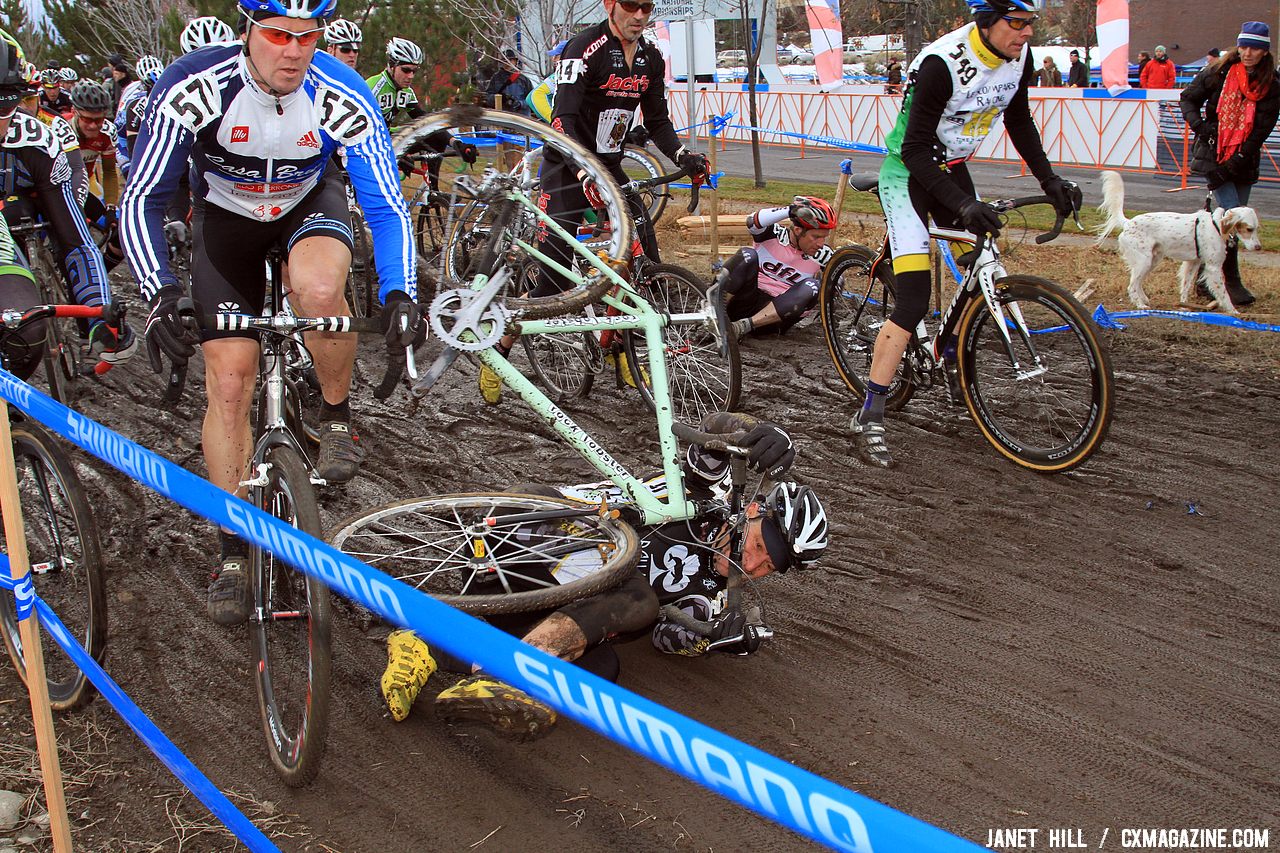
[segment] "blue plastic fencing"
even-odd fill
[[[395,624],[408,627],[461,659],[478,661],[489,674],[529,692],[571,719],[755,812],[831,848],[852,853],[921,853],[927,851],[974,853],[984,848],[799,768],[520,642],[515,638],[439,602],[263,512],[89,418],[58,403],[7,372],[0,369],[0,395],[51,430],[167,498],[269,551]],[[214,811],[245,842],[242,824]],[[128,697],[103,691],[112,705]]]

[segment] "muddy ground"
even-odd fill
[[[886,474],[853,459],[845,430],[853,402],[833,371],[817,325],[746,345],[747,394],[742,408],[786,424],[802,448],[795,475],[821,491],[834,518],[833,545],[817,571],[770,578],[765,591],[776,639],[753,658],[684,659],[661,656],[642,641],[621,648],[623,685],[782,758],[981,844],[994,827],[1079,827],[1092,850],[1103,829],[1158,826],[1265,827],[1280,845],[1280,631],[1280,585],[1277,348],[1270,334],[1212,330],[1165,321],[1136,321],[1129,332],[1109,333],[1119,394],[1115,421],[1102,452],[1074,474],[1044,477],[1015,468],[986,446],[965,414],[936,394],[917,397],[889,432],[900,466]],[[344,616],[335,627],[333,716],[322,776],[305,791],[282,787],[267,764],[243,631],[218,628],[205,617],[204,597],[215,537],[207,525],[92,460],[80,466],[93,496],[109,566],[110,672],[182,749],[287,850],[791,850],[806,843],[570,722],[534,745],[518,746],[435,722],[429,699],[450,680],[436,675],[409,721],[395,725],[383,711],[376,685],[385,657],[378,628],[365,633]],[[370,457],[359,480],[322,496],[326,522],[405,495],[498,487],[521,480],[583,481],[593,474],[512,401],[487,409],[475,393],[475,369],[463,361],[416,412],[402,392],[389,407],[375,407],[368,393],[378,351],[363,349],[355,407]],[[100,701],[59,722],[78,850],[228,850],[235,844]],[[107,375],[83,406],[104,423],[199,472],[200,381],[175,410],[159,405],[159,382],[140,359]],[[598,384],[590,399],[571,411],[623,458],[643,466],[652,422],[638,397]],[[0,786],[33,791],[30,722],[20,684],[8,665],[0,666]],[[1033,252],[1022,263],[1119,284],[1114,255]],[[1268,282],[1258,308],[1275,311],[1280,289]]]

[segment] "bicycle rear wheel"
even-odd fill
[[[860,399],[864,398],[875,342],[881,328],[889,319],[895,304],[895,280],[887,261],[877,265],[874,278],[869,275],[878,253],[857,243],[837,248],[823,269],[819,297],[820,317],[832,362],[842,380]],[[886,409],[896,410],[904,406],[914,393],[914,384],[910,378],[908,361],[904,357],[886,399]]]
[[[706,414],[717,411],[730,411],[738,405],[741,389],[741,364],[737,339],[729,335],[723,355],[711,319],[694,323],[669,323],[662,330],[674,420],[697,425]],[[668,314],[686,314],[706,311],[708,285],[689,271],[675,265],[652,264],[644,268],[640,291],[657,311]],[[637,331],[624,333],[623,339],[634,378],[642,396],[650,407],[654,406],[651,380],[643,366],[647,363],[647,351],[643,335]]]
[[[1086,313],[1070,293],[1055,283],[1031,276],[1012,275],[996,281],[996,300],[1010,338],[1009,345],[983,299],[973,299],[958,324],[959,376],[968,408],[981,433],[1000,453],[1021,466],[1044,473],[1064,472],[1084,462],[1104,442],[1113,414],[1114,381],[1109,355]]]
[[[14,423],[12,429],[14,457],[30,566],[36,591],[92,657],[100,663],[104,658],[107,640],[107,616],[104,572],[97,530],[79,478],[73,466],[48,432],[31,423]],[[72,710],[88,703],[96,692],[86,676],[58,646],[46,642],[43,654],[51,706],[56,711]],[[7,649],[20,675],[26,680],[25,658],[13,595],[0,595],[0,624]]]
[[[485,170],[480,181],[473,184],[477,203],[487,205],[491,221],[489,233],[465,270],[452,263],[451,277],[464,279],[464,287],[480,276],[495,277],[501,269],[532,254],[518,245],[517,240],[533,246],[538,231],[544,228],[566,241],[575,255],[620,268],[628,262],[631,248],[631,228],[627,207],[615,181],[599,160],[579,143],[541,123],[513,114],[459,105],[425,117],[395,136],[394,144],[397,155],[411,154],[428,144],[429,137],[442,130],[458,131],[481,126],[512,137],[523,138],[527,150],[555,151],[570,176],[580,172],[595,182],[602,200],[606,217],[615,225],[599,245],[589,249],[578,243],[574,234],[535,219],[531,195],[538,192],[538,176],[521,167],[509,172],[503,168]],[[582,273],[573,273],[572,286],[560,293],[538,297],[509,295],[504,298],[506,308],[530,320],[574,312],[596,301],[615,281],[589,264],[584,264]]]
[[[445,244],[445,230],[448,213],[447,197],[430,189],[430,183],[425,181],[410,204],[414,217],[415,238],[419,256],[425,259],[434,258]]]
[[[325,750],[329,711],[330,649],[330,592],[325,584],[262,549],[253,548],[250,555],[251,583],[254,601],[250,619],[250,648],[262,719],[271,761],[280,778],[289,786],[300,787],[315,779]],[[321,536],[319,511],[305,462],[292,446],[273,446],[265,454],[267,484],[251,487],[249,500],[257,507],[309,534]]]
[[[638,555],[639,541],[634,529],[623,521],[600,515],[600,508],[566,499],[506,493],[478,493],[419,498],[388,505],[341,522],[329,536],[335,547],[459,609],[477,615],[494,615],[552,608],[611,589],[630,575]]]

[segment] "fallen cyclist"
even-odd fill
[[[796,196],[790,206],[761,209],[748,217],[748,230],[753,238],[753,246],[743,248],[727,260],[719,276],[734,334],[738,337],[776,326],[779,333],[789,329],[817,304],[822,269],[833,251],[825,243],[837,224],[835,212],[826,201],[818,197]]]
[[[728,530],[719,518],[704,517],[637,529],[642,541],[635,573],[618,588],[552,610],[490,618],[491,623],[531,645],[613,682],[619,677],[620,663],[611,643],[633,641],[648,632],[659,652],[696,657],[709,651],[743,655],[757,651],[762,636],[741,611],[728,608],[726,590],[731,569]],[[542,702],[480,671],[479,667],[432,650],[411,630],[400,629],[388,635],[388,664],[381,681],[382,694],[395,721],[404,721],[423,686],[438,668],[469,674],[435,698],[436,716],[448,722],[484,723],[506,737],[524,742],[544,736],[556,724],[556,712]],[[809,566],[826,550],[828,525],[822,504],[810,487],[781,481],[762,495],[750,495],[739,570],[754,581],[776,571]],[[788,470],[796,455],[790,437],[776,425],[739,414],[715,413],[705,419],[699,429],[720,434],[748,430],[742,442],[750,468],[773,479]],[[708,499],[728,482],[730,463],[726,454],[691,446],[684,464],[686,488],[692,500]],[[542,486],[518,486],[515,491],[599,502],[603,490],[613,506],[617,489],[608,483],[550,489]],[[711,623],[711,633],[704,637],[662,616],[661,605],[673,605],[698,621]],[[660,498],[665,491],[665,478],[657,477],[646,483]]]

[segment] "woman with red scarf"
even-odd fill
[[[1271,48],[1270,30],[1267,23],[1252,21],[1242,24],[1236,47],[1205,68],[1181,94],[1181,109],[1184,118],[1196,137],[1192,155],[1191,172],[1205,176],[1217,206],[1227,209],[1246,205],[1252,185],[1258,181],[1262,147],[1280,116],[1280,82]],[[1256,299],[1241,282],[1238,261],[1238,248],[1233,241],[1229,246],[1223,269],[1229,296],[1236,307],[1252,304]]]

